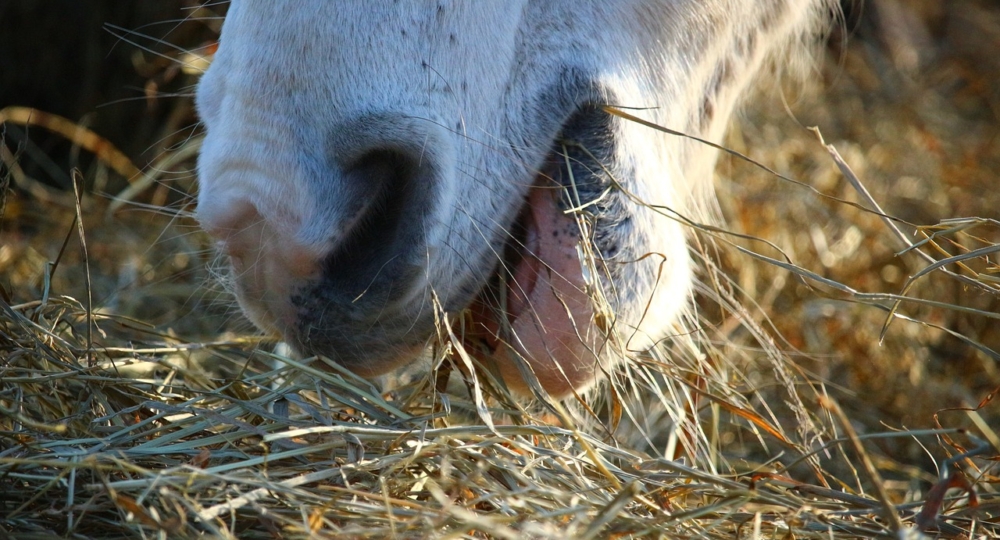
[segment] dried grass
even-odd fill
[[[93,537],[190,536],[206,534],[219,537],[323,536],[336,537],[730,537],[751,535],[838,538],[890,536],[893,528],[911,527],[924,501],[883,487],[878,496],[857,491],[855,478],[839,480],[821,469],[836,453],[858,466],[863,484],[884,486],[861,440],[855,433],[813,449],[787,443],[778,456],[787,467],[715,464],[720,471],[617,446],[614,442],[519,411],[492,411],[511,422],[491,427],[447,410],[476,410],[468,398],[437,396],[428,380],[420,379],[386,394],[332,365],[325,370],[230,343],[119,344],[107,333],[100,347],[87,351],[85,326],[88,316],[80,303],[65,297],[50,297],[47,301],[17,306],[3,305],[0,340],[6,353],[0,373],[0,489],[4,506],[3,531],[17,538],[57,536]],[[946,516],[930,525],[947,533],[994,531],[997,498],[980,484],[977,508],[963,492],[943,498]],[[239,369],[230,378],[204,371],[186,361],[199,352]],[[820,485],[792,479],[787,466],[817,456]],[[959,437],[950,429],[873,434],[863,440],[905,438]],[[133,323],[113,317],[97,317],[98,329]],[[952,470],[965,470],[973,463],[962,460]],[[764,421],[742,410],[755,425]]]

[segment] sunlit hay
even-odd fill
[[[3,305],[0,339],[17,347],[2,366],[2,418],[6,442],[0,452],[5,508],[0,524],[10,533],[54,531],[89,536],[160,534],[175,536],[202,534],[243,538],[274,534],[289,536],[491,536],[591,537],[612,534],[687,536],[730,538],[741,528],[754,527],[768,534],[845,538],[887,533],[877,501],[760,471],[750,479],[693,464],[621,448],[605,437],[550,423],[515,410],[489,411],[516,422],[454,422],[446,406],[477,408],[459,393],[445,399],[423,378],[387,396],[367,382],[324,360],[302,361],[261,353],[251,355],[234,344],[189,343],[155,347],[103,347],[95,351],[97,367],[83,367],[79,327],[85,317],[79,302],[50,301],[16,309]],[[220,377],[201,370],[200,363],[172,361],[202,351],[240,368],[238,377]],[[65,510],[57,513],[37,512],[54,505]],[[151,368],[131,371],[145,362]]]

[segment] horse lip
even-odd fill
[[[530,297],[536,283],[537,269],[540,263],[538,257],[539,235],[538,226],[531,208],[530,202],[526,200],[512,228],[512,235],[505,245],[504,254],[498,272],[506,275],[501,275],[502,281],[501,286],[506,286],[506,312],[511,322],[519,316],[527,306],[525,298]],[[541,189],[535,184],[529,190]]]
[[[518,318],[531,308],[530,299],[537,282],[538,270],[543,263],[539,257],[540,235],[531,202],[531,195],[534,190],[554,189],[550,176],[541,171],[536,177],[508,231],[509,237],[505,243],[497,266],[468,308],[473,324],[471,330],[466,328],[465,343],[483,345],[491,355],[501,346],[506,329],[510,328]]]

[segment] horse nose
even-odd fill
[[[348,211],[331,213],[328,218],[336,231],[322,264],[323,276],[328,286],[355,297],[372,288],[378,289],[403,280],[408,273],[405,268],[414,264],[418,249],[425,244],[423,223],[430,204],[428,195],[438,180],[437,167],[433,162],[404,145],[386,143],[366,150],[346,164],[341,175],[343,185],[332,197],[339,197]]]
[[[364,311],[364,306],[403,302],[422,290],[426,276],[428,236],[433,236],[435,216],[448,203],[442,195],[447,192],[454,160],[453,144],[447,132],[433,122],[399,114],[367,115],[340,125],[327,139],[325,164],[335,171],[333,181],[323,179],[324,210],[317,214],[318,225],[331,231],[328,248],[321,263],[321,285],[330,300],[338,304],[349,302],[354,310]]]
[[[300,333],[297,340],[305,348],[314,337],[310,328],[336,319],[344,329],[374,318],[383,322],[397,311],[404,311],[428,286],[428,268],[434,264],[430,246],[440,234],[441,213],[453,205],[454,148],[448,133],[430,122],[398,116],[378,116],[340,125],[328,135],[311,137],[312,143],[289,146],[288,142],[265,139],[259,144],[251,144],[259,134],[245,132],[214,140],[200,162],[202,181],[196,213],[204,229],[217,240],[220,251],[230,258],[238,300],[258,326]],[[289,150],[281,153],[266,152],[277,145]]]
[[[228,257],[237,299],[249,318],[259,327],[272,332],[283,333],[295,325],[296,314],[288,296],[290,292],[318,275],[316,262],[321,254],[315,247],[295,240],[280,220],[268,219],[254,202],[241,194],[239,189],[216,190],[206,189],[199,194],[197,217],[203,229],[216,240],[218,251]]]

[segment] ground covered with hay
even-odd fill
[[[137,95],[160,125],[138,146],[101,130],[101,120],[67,120],[0,101],[4,195],[0,240],[0,538],[336,537],[569,538],[988,538],[1000,536],[997,463],[1000,377],[1000,286],[994,254],[999,250],[1000,80],[1000,11],[988,2],[882,1],[835,33],[813,89],[761,96],[731,132],[717,172],[727,230],[697,229],[695,253],[704,263],[697,349],[683,341],[635,358],[631,380],[577,403],[522,404],[511,399],[452,347],[445,326],[431,369],[374,385],[321,360],[298,361],[274,352],[276,344],[256,335],[212,276],[212,247],[189,216],[198,135],[187,96],[219,26],[214,6],[182,12],[163,41],[123,32],[134,48],[127,60],[146,82]],[[816,126],[834,153],[804,126]]]

